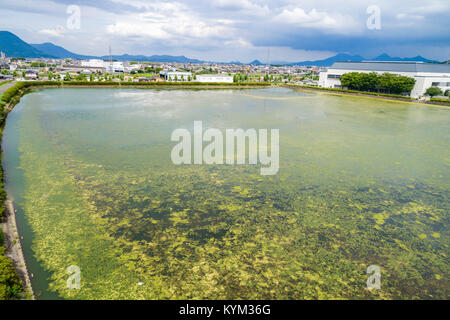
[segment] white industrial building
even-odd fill
[[[125,69],[123,62],[113,61],[113,62],[101,60],[102,59],[91,59],[89,60],[82,60],[81,63],[81,67],[92,68],[104,68],[106,72],[111,73],[124,73]]]
[[[115,61],[116,62],[105,62],[105,67],[107,72],[110,73],[124,73],[125,70],[123,62],[119,62]]]
[[[170,81],[189,81],[189,79],[192,79],[192,73],[190,72],[170,71],[164,70],[160,72],[160,76],[165,79],[163,80]]]
[[[421,62],[369,62],[336,62],[326,71],[320,72],[319,83],[319,87],[334,88],[342,88],[340,78],[344,74],[352,72],[370,73],[373,72],[380,74],[389,73],[410,77],[415,79],[416,83],[411,93],[411,97],[416,98],[423,96],[426,90],[432,86],[440,87],[443,92],[450,89],[450,64],[425,63]]]
[[[203,75],[197,75],[195,81],[202,82],[221,83],[233,83],[233,76],[226,75],[210,74],[205,74]]]
[[[96,68],[105,68],[105,63],[103,60],[97,59],[92,59],[88,60],[82,60],[81,62],[81,66],[85,67]]]

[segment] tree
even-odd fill
[[[80,74],[76,76],[76,80],[79,81],[87,81],[86,75],[84,74]]]
[[[446,90],[444,95],[447,96],[449,96],[450,98],[450,90]]]
[[[364,73],[353,72],[344,74],[340,77],[341,85],[350,89],[362,91],[377,92],[393,93],[397,94],[410,93],[415,84],[415,79],[409,77],[396,75],[397,74],[386,73],[379,75],[376,73]]]
[[[357,74],[359,73],[353,72],[349,73],[347,73],[342,75],[340,78],[341,84],[343,87],[347,87],[351,89],[356,89],[357,87],[357,80],[356,82]]]
[[[437,96],[439,96],[443,94],[442,90],[438,87],[433,86],[429,88],[428,88],[425,93],[427,95],[432,97]]]
[[[70,72],[66,72],[66,74],[64,78],[64,81],[70,81],[72,79],[69,73]]]

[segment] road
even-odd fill
[[[0,87],[0,96],[8,89],[14,86],[17,83],[14,81],[9,83],[8,83],[1,86]]]

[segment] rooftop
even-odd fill
[[[362,70],[371,71],[381,71],[414,72],[441,73],[450,73],[450,64],[427,63],[419,62],[403,62],[375,61],[365,61],[361,62],[335,62],[330,69]]]

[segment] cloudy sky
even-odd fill
[[[432,59],[447,60],[450,54],[450,0],[344,0],[191,0],[185,1],[129,0],[0,0],[0,30],[8,30],[30,43],[52,42],[76,53],[90,55],[106,55],[110,45],[114,54],[169,54],[214,61],[238,61],[247,62],[256,59],[266,62],[270,47],[270,61],[299,61],[325,58],[338,53],[361,54],[368,59],[385,52],[393,56],[409,57],[419,55]]]

